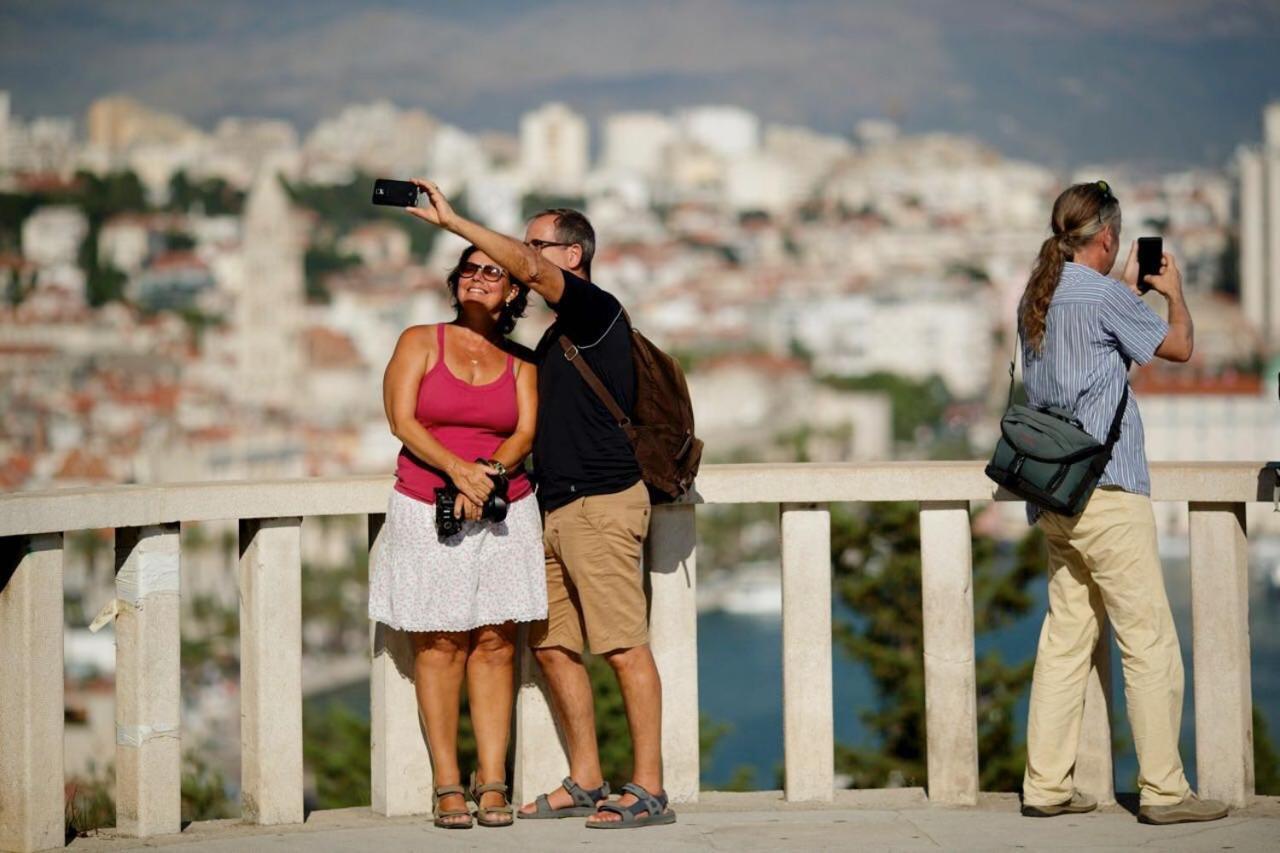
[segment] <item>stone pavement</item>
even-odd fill
[[[1143,826],[1125,809],[1115,805],[1094,814],[1038,820],[1020,817],[1016,795],[985,794],[974,809],[930,807],[920,789],[839,792],[831,805],[786,805],[777,792],[736,794],[706,792],[698,804],[678,807],[679,821],[673,826],[610,832],[584,829],[581,820],[519,821],[509,829],[439,830],[423,818],[382,818],[363,808],[316,812],[302,826],[257,828],[229,820],[192,824],[182,834],[137,841],[104,834],[74,840],[68,849],[79,853],[172,847],[175,853],[329,853],[333,851],[377,851],[381,853],[433,850],[556,851],[579,849],[630,851],[815,851],[1080,849],[1114,851],[1134,849],[1280,851],[1280,798],[1261,797],[1247,809],[1219,822],[1162,827]]]

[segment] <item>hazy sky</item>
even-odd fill
[[[507,0],[425,3],[334,0],[83,2],[76,0],[7,0],[0,7],[0,88],[10,89],[15,113],[82,115],[92,98],[121,91],[207,126],[223,114],[290,117],[304,130],[346,102],[382,98],[427,109],[468,129],[514,130],[519,113],[548,99],[561,99],[595,117],[614,110],[728,102],[750,107],[766,118],[847,133],[858,118],[889,115],[911,130],[953,130],[977,134],[1007,152],[1055,165],[1103,161],[1221,164],[1240,142],[1259,138],[1259,113],[1266,100],[1280,97],[1280,5],[1276,0],[896,0],[741,0],[522,2]]]

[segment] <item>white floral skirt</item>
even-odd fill
[[[370,618],[396,629],[408,631],[467,631],[483,626],[546,619],[547,597],[541,517],[536,498],[532,494],[513,503],[504,522],[464,522],[462,532],[441,542],[435,528],[435,506],[392,490],[384,528],[372,559],[368,609]]]

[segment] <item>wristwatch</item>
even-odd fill
[[[482,464],[486,464],[495,469],[499,476],[508,477],[508,471],[504,464],[498,460],[493,458],[487,459],[482,459],[478,458],[476,461]]]

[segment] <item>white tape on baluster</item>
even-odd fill
[[[116,577],[117,599],[136,605],[147,596],[157,593],[178,593],[180,589],[180,559],[178,553],[145,550],[148,543],[139,543],[139,552],[131,556]]]
[[[116,741],[117,745],[139,748],[148,741],[160,738],[178,738],[180,729],[177,725],[156,724],[152,725],[138,724],[140,725],[116,725]]]
[[[118,614],[119,599],[113,598],[103,606],[94,619],[88,626],[88,630],[92,633],[96,633],[103,627],[114,620]]]

